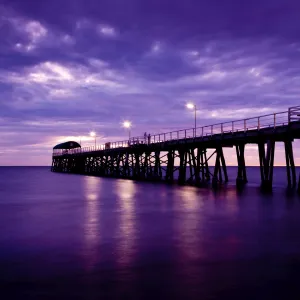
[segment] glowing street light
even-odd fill
[[[129,140],[131,136],[131,134],[130,129],[132,125],[130,121],[124,121],[123,123],[123,127],[128,129],[129,135]]]
[[[186,107],[189,109],[194,109],[195,105],[192,103],[187,103]]]
[[[90,134],[90,136],[95,138],[95,150],[96,148],[96,132],[95,131],[91,131]]]
[[[197,109],[195,104],[191,103],[187,103],[186,106],[188,109],[194,109],[194,115],[195,129],[195,137],[196,135],[196,113]]]
[[[124,121],[123,126],[126,128],[130,128],[131,126],[131,122],[127,121]]]

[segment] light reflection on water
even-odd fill
[[[100,233],[99,210],[100,206],[99,204],[101,189],[101,179],[94,177],[86,176],[84,177],[85,187],[85,199],[86,203],[85,210],[85,222],[84,226],[85,248],[85,252],[86,266],[88,270],[92,270],[95,265],[99,259],[99,255],[100,255],[98,247],[100,243]]]
[[[199,236],[200,237],[202,229],[202,222],[203,216],[201,216],[202,212],[201,210],[203,199],[197,195],[195,188],[186,187],[177,191],[176,192],[176,199],[174,199],[174,207],[177,213],[176,214],[177,216],[174,221],[176,241],[176,245],[178,246],[180,253],[181,258],[183,261],[187,259],[192,260],[203,256],[203,249],[201,249]]]
[[[116,184],[117,200],[119,208],[119,223],[117,237],[117,264],[124,267],[129,266],[133,258],[136,249],[134,244],[136,239],[137,230],[136,229],[136,218],[135,203],[136,183],[132,181],[124,180],[118,180]]]
[[[227,205],[228,212],[231,216],[235,216],[238,212],[239,207],[238,204],[238,200],[237,191],[231,188],[227,192],[226,198],[228,199],[226,207]]]

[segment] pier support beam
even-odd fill
[[[180,165],[179,169],[178,184],[182,185],[185,184],[186,178],[186,174],[187,156],[187,152],[183,150],[179,150]]]
[[[155,178],[153,179],[157,180],[161,180],[162,176],[162,172],[160,158],[160,151],[156,151],[155,154],[154,172],[154,176]]]
[[[81,174],[85,172],[85,159],[82,157],[77,157],[79,158],[75,158],[75,163],[74,161],[75,165],[75,173]]]
[[[135,176],[134,179],[140,179],[140,153],[136,152],[134,155],[134,172]]]
[[[201,162],[203,159],[203,163],[202,164],[205,175],[205,177],[206,181],[210,181],[210,176],[211,178],[208,165],[207,150],[208,149],[204,149],[203,151],[202,149],[202,155]],[[201,179],[204,180],[204,177]]]
[[[223,175],[224,177],[224,181],[227,182],[228,182],[228,178],[226,165],[224,156],[223,152],[223,148],[220,146],[216,148],[216,158],[214,172],[212,184],[213,184],[213,187],[216,187],[218,183],[222,183],[223,181]]]
[[[198,152],[197,154],[197,158],[195,155],[195,149],[192,149],[190,153],[191,157],[191,160],[192,166],[190,166],[190,169],[193,165],[194,178],[195,178],[195,184],[198,185],[200,184],[200,156],[198,159]]]
[[[236,181],[236,185],[239,186],[240,186],[248,182],[247,178],[245,162],[245,154],[244,156],[245,144],[243,143],[236,145],[236,150],[238,167],[238,171]]]
[[[210,180],[210,174],[208,165],[208,161],[206,153],[207,153],[207,149],[203,148],[198,148],[197,151],[197,164],[198,172],[200,179],[200,185],[202,185],[206,183],[206,182]]]
[[[140,172],[141,179],[146,180],[147,174],[147,163],[148,165],[147,153],[141,153],[141,163],[140,161],[141,168],[140,166],[141,170],[141,174]]]
[[[265,143],[258,143],[259,153],[260,168],[261,178],[261,187],[265,190],[272,190],[273,175],[274,161],[275,141],[270,140],[268,141],[267,142],[267,153],[265,153]]]
[[[174,179],[174,167],[175,151],[173,150],[169,150],[167,156],[167,164],[166,177],[166,181],[170,183],[172,183]]]
[[[285,148],[286,166],[287,176],[288,184],[288,188],[295,188],[296,186],[296,173],[294,161],[293,150],[292,144],[291,140],[287,140],[284,142]]]
[[[130,156],[129,158],[129,154],[130,153],[126,152],[123,163],[123,171],[124,169],[123,174],[125,178],[128,178],[130,175],[130,169],[129,160]]]

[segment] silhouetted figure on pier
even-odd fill
[[[151,140],[151,136],[149,132],[148,137],[148,144],[150,144]]]

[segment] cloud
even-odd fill
[[[39,21],[35,20],[30,20],[21,17],[9,16],[10,17],[3,18],[3,22],[14,29],[17,34],[16,38],[15,49],[19,51],[29,52],[35,49],[47,36],[48,31]]]
[[[151,48],[151,53],[158,53],[162,50],[162,46],[161,42],[157,42],[153,43],[153,44]]]
[[[34,43],[47,36],[47,29],[43,26],[42,26],[40,22],[36,21],[28,21],[30,22],[25,23],[24,29],[25,31],[28,35],[31,41]]]
[[[63,66],[56,63],[50,62],[46,62],[34,67],[32,71],[31,69],[28,73],[28,75],[27,79],[34,82],[42,83],[46,83],[50,81],[70,81],[75,79],[69,70],[69,69]]]
[[[34,91],[35,87],[39,91],[43,91],[48,93],[48,98],[65,98],[72,95],[84,93],[88,90],[92,92],[101,89],[109,94],[126,93],[138,91],[138,87],[131,83],[130,77],[126,77],[115,70],[111,69],[108,64],[102,62],[101,60],[91,59],[89,65],[83,65],[74,63],[65,65],[55,62],[48,61],[29,67],[25,67],[22,71],[16,72],[7,72],[0,74],[0,81],[9,84],[14,84],[22,85],[24,89]]]
[[[99,34],[107,37],[115,37],[117,35],[116,31],[113,27],[106,25],[98,25],[97,28]]]

